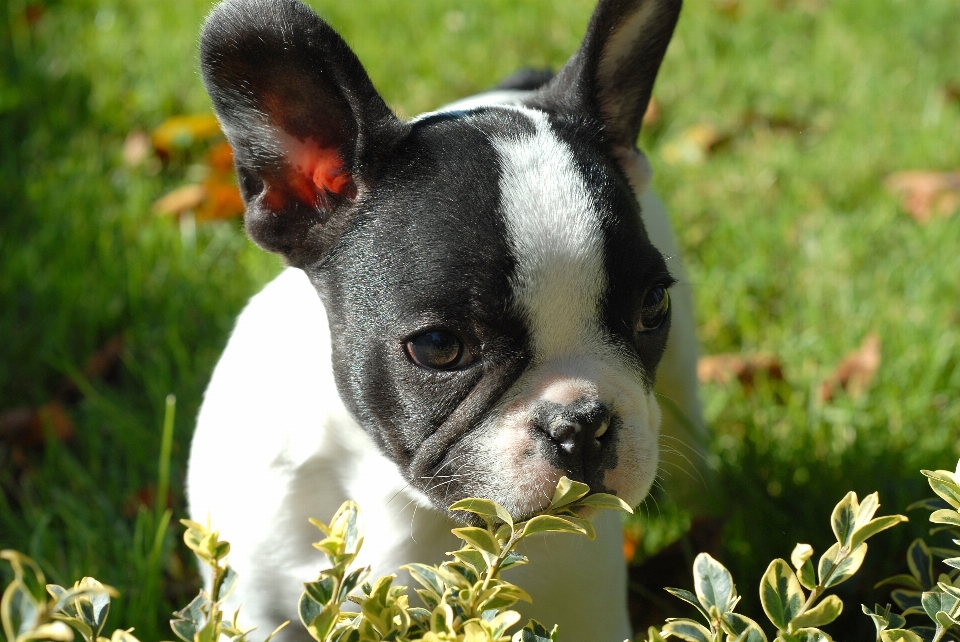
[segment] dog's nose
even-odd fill
[[[594,400],[580,400],[568,405],[550,403],[541,407],[535,423],[538,428],[547,434],[557,446],[561,459],[570,461],[576,469],[583,465],[584,456],[591,448],[608,430],[611,418],[611,411],[606,405]]]

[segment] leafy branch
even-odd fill
[[[910,574],[901,574],[883,580],[876,586],[891,585],[902,587],[892,591],[891,598],[904,612],[899,615],[890,613],[889,617],[901,620],[914,615],[925,616],[929,623],[912,627],[909,631],[915,638],[902,638],[911,641],[939,642],[946,639],[957,639],[960,632],[960,550],[949,547],[929,547],[923,539],[916,539],[906,552]],[[955,471],[921,471],[937,496],[913,504],[907,509],[922,508],[932,511],[928,521],[937,525],[930,530],[931,535],[945,533],[951,535],[953,545],[960,545],[960,460]],[[950,569],[935,575],[933,557],[939,556]],[[880,640],[882,620],[878,624],[878,638]]]
[[[593,526],[577,512],[600,509],[632,510],[623,501],[609,494],[589,494],[587,485],[561,478],[550,504],[543,513],[518,523],[502,506],[488,499],[469,498],[454,503],[449,510],[470,513],[484,526],[465,526],[451,531],[464,543],[461,549],[447,554],[452,558],[438,566],[413,563],[402,567],[421,586],[415,590],[424,607],[410,607],[406,586],[393,586],[395,575],[380,578],[372,585],[364,580],[370,569],[348,570],[362,545],[363,535],[359,509],[350,502],[341,507],[328,526],[316,520],[310,520],[326,537],[314,546],[323,551],[332,567],[320,572],[318,579],[305,585],[306,589],[300,601],[300,618],[317,642],[361,642],[387,640],[405,641],[528,642],[556,640],[556,626],[551,632],[534,620],[510,637],[506,632],[521,619],[519,613],[510,609],[519,601],[532,601],[528,593],[501,578],[501,573],[529,561],[515,549],[523,539],[543,532],[573,533],[595,538]],[[340,610],[347,599],[360,607],[359,614]],[[361,595],[351,594],[358,585]]]
[[[873,518],[879,506],[878,494],[874,493],[859,501],[856,493],[850,492],[836,506],[831,517],[831,525],[837,541],[820,558],[815,569],[813,563],[814,550],[809,544],[797,544],[791,555],[791,564],[780,558],[771,562],[761,580],[760,599],[766,616],[777,629],[776,642],[829,642],[833,639],[819,628],[834,621],[842,613],[843,603],[836,595],[830,595],[821,600],[827,590],[847,580],[860,569],[867,551],[867,539],[906,520],[904,516],[896,515]],[[659,631],[652,627],[648,632],[649,642],[656,642],[672,636],[691,642],[768,642],[766,634],[758,623],[734,610],[740,600],[732,576],[724,566],[706,553],[700,553],[693,564],[694,592],[673,588],[665,590],[694,606],[703,618],[705,625],[688,618],[670,619]],[[898,630],[885,631],[889,640],[902,639],[894,637]]]

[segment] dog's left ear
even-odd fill
[[[261,247],[283,255],[290,264],[303,267],[328,251],[352,204],[375,179],[379,156],[404,134],[407,126],[397,119],[374,88],[359,60],[335,31],[299,0],[224,0],[211,13],[202,31],[200,53],[204,80],[219,120],[233,149],[242,195],[246,205],[245,224],[248,235]]]
[[[582,45],[560,71],[531,101],[536,106],[552,111],[586,114],[600,119],[612,151],[633,181],[637,162],[645,162],[636,147],[643,117],[649,103],[656,77],[679,16],[682,0],[600,0],[592,16]],[[646,185],[633,185],[638,191]]]

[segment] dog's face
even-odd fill
[[[582,48],[553,80],[517,106],[493,106],[429,115],[404,124],[390,114],[353,54],[327,25],[296,0],[235,0],[220,5],[210,17],[201,42],[205,80],[236,157],[251,238],[307,272],[324,301],[330,322],[335,373],[345,404],[413,484],[441,508],[465,496],[489,497],[520,518],[546,506],[558,479],[565,475],[637,504],[656,476],[659,411],[651,389],[670,326],[669,275],[663,257],[648,240],[628,178],[642,161],[634,145],[654,79],[680,7],[674,0],[601,1]]]

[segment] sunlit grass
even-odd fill
[[[826,541],[828,533],[815,532],[844,491],[880,492],[885,505],[897,512],[924,492],[917,468],[953,468],[960,434],[960,214],[919,226],[880,185],[896,169],[960,167],[960,106],[948,98],[943,85],[958,81],[960,5],[953,1],[688,0],[655,93],[663,115],[640,139],[656,169],[655,184],[668,204],[696,293],[703,353],[768,351],[781,358],[787,391],[709,386],[703,391],[707,416],[714,429],[712,460],[729,495],[724,560],[737,577],[753,584],[771,557],[786,555],[794,541]],[[185,180],[189,158],[168,168],[124,166],[120,148],[130,130],[153,128],[169,116],[209,110],[196,69],[196,37],[209,2],[46,2],[46,12],[31,26],[18,0],[0,4],[0,273],[0,409],[46,403],[62,376],[77,376],[85,359],[110,337],[122,333],[127,340],[122,376],[114,383],[93,382],[71,414],[78,430],[74,441],[29,454],[25,469],[0,445],[0,546],[17,548],[42,561],[52,581],[63,584],[88,574],[119,587],[134,602],[149,551],[149,528],[130,506],[135,492],[156,481],[164,398],[172,392],[179,398],[172,467],[175,511],[184,512],[181,483],[190,435],[203,388],[236,315],[249,295],[279,270],[279,262],[249,245],[234,222],[200,226],[195,233],[149,211],[153,200]],[[579,41],[593,2],[416,2],[313,2],[352,45],[389,103],[408,116],[490,85],[522,65],[558,67]],[[822,404],[815,393],[820,380],[872,330],[882,336],[882,366],[866,396]],[[668,165],[660,152],[698,123],[730,136],[702,165]],[[181,595],[174,590],[136,614],[116,609],[116,625],[136,625],[144,640],[165,637],[159,623]],[[879,536],[872,552],[892,568],[912,531]],[[671,508],[661,511],[675,524],[690,521]],[[168,577],[181,577],[176,561],[168,563]]]

